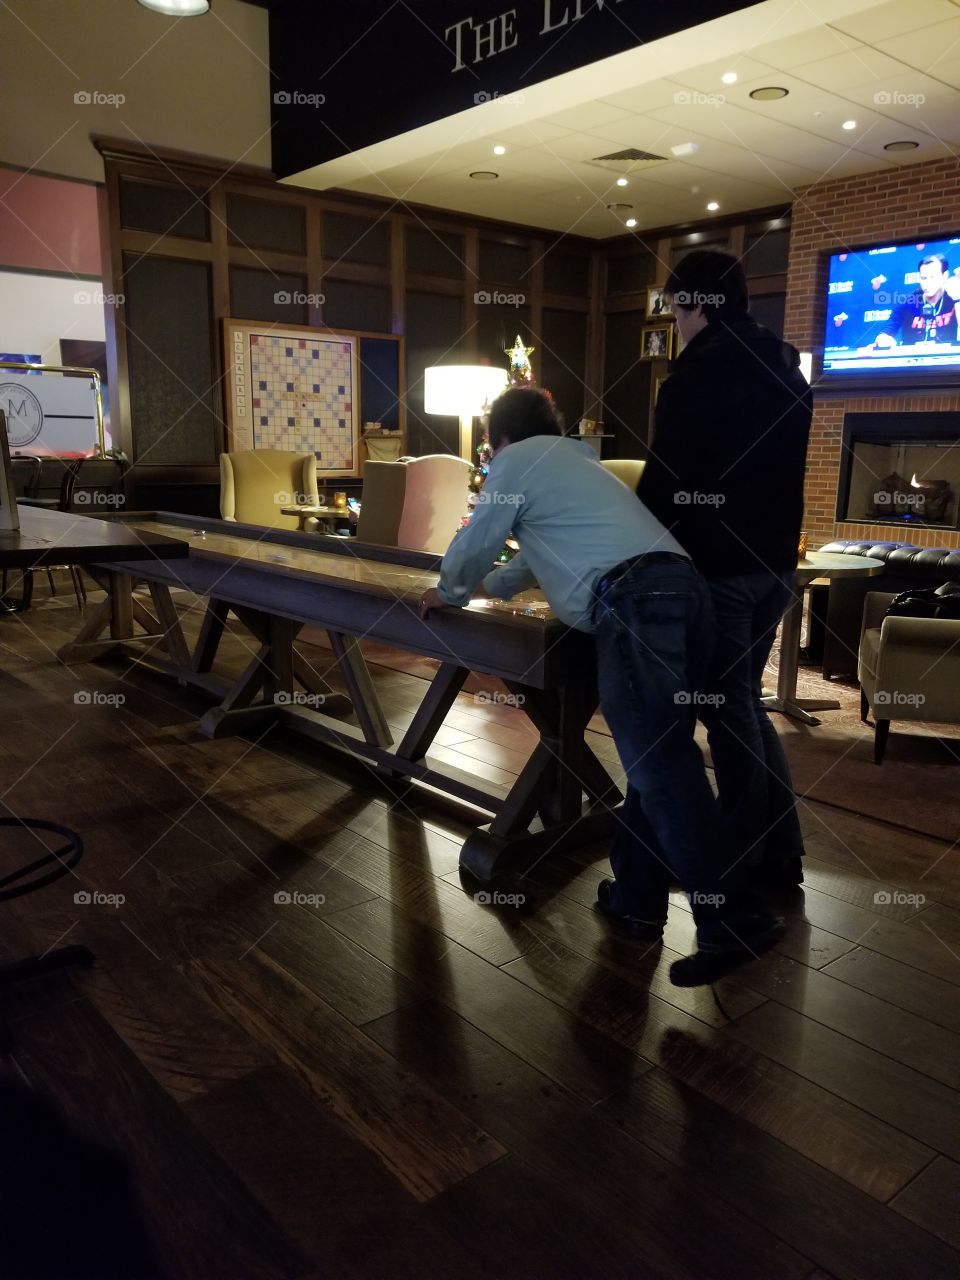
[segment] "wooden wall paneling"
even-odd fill
[[[480,287],[479,254],[480,231],[473,227],[466,232],[465,249],[466,270],[463,288],[464,306],[464,329],[462,345],[463,358],[467,363],[476,361],[479,344],[477,304],[475,300],[475,294]]]
[[[406,261],[405,230],[402,220],[397,216],[390,216],[390,275],[391,297],[391,332],[401,335],[404,331],[405,305],[405,267]]]
[[[123,292],[123,264],[118,212],[117,175],[108,165],[105,186],[98,191],[103,291],[117,295],[122,299],[115,306],[105,308],[105,339],[110,403],[111,437],[113,445],[122,449],[129,459],[133,457],[130,409],[125,299]]]
[[[595,421],[603,420],[603,363],[605,338],[604,292],[606,284],[606,263],[604,254],[599,250],[594,250],[590,255],[589,309],[587,328],[587,347],[585,361],[585,393],[584,416]]]
[[[323,293],[323,256],[322,223],[320,209],[316,202],[308,202],[306,207],[307,265],[308,286],[312,299],[308,306],[309,324],[314,327],[323,326],[324,310],[323,303],[318,300]]]
[[[217,454],[227,448],[226,433],[226,383],[222,351],[221,318],[231,314],[229,245],[227,236],[226,193],[223,183],[214,183],[210,190],[209,198],[211,221],[211,244],[212,316],[215,331],[212,336],[213,361],[218,383],[218,393],[216,399],[218,415],[216,443]]]

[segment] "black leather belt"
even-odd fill
[[[681,562],[688,564],[692,563],[687,555],[669,552],[648,552],[626,559],[604,573],[597,583],[595,589],[595,594],[599,596],[605,594],[617,581],[634,568],[647,564]]]

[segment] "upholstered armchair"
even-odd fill
[[[357,532],[358,541],[442,554],[453,539],[468,508],[468,484],[471,468],[467,461],[447,453],[413,458],[403,462],[365,462],[363,470],[363,490]]]
[[[220,496],[220,511],[223,519],[241,523],[296,530],[301,526],[297,515],[282,515],[282,507],[304,503],[319,505],[316,458],[313,453],[300,454],[290,451],[260,449],[220,454],[221,489]]]
[[[866,721],[868,713],[872,713],[875,725],[875,763],[882,764],[891,720],[908,720],[942,723],[960,723],[960,620],[898,616],[886,618],[885,613],[894,597],[891,593],[871,592],[866,595],[859,651],[858,674],[861,687],[861,719]]]
[[[645,466],[645,460],[625,459],[609,459],[602,461],[601,465],[613,474],[631,489],[635,491],[638,485]]]

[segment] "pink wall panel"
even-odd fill
[[[102,273],[97,210],[97,187],[93,184],[69,181],[0,168],[0,266],[100,277]]]

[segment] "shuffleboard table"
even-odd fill
[[[424,590],[436,584],[440,557],[376,547],[346,539],[275,530],[164,512],[125,513],[114,518],[137,534],[180,540],[190,548],[185,559],[127,563],[121,558],[91,571],[107,594],[59,655],[67,662],[87,660],[135,645],[148,664],[212,695],[217,703],[200,719],[200,730],[213,737],[277,723],[367,762],[387,785],[417,781],[464,801],[492,817],[471,832],[461,851],[461,866],[484,882],[547,854],[598,839],[612,830],[622,793],[585,741],[585,729],[598,704],[593,638],[560,624],[541,597],[528,592],[512,601],[478,601],[461,610],[444,610],[421,620],[417,605]],[[511,788],[499,788],[429,758],[431,744],[471,671],[499,677],[537,729],[540,741]],[[400,743],[394,741],[359,645],[366,638],[439,661],[439,668]],[[304,624],[324,629],[349,697],[336,693],[297,651],[295,640]],[[229,680],[214,670],[218,646],[230,612],[252,633],[251,659],[241,677]],[[183,588],[206,600],[204,618],[193,650],[188,646],[170,589]],[[146,583],[154,612],[134,587]]]

